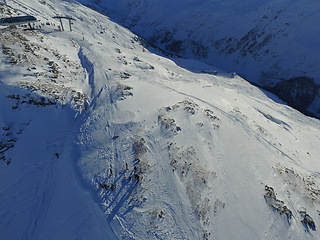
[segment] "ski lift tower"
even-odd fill
[[[63,22],[62,24],[62,19],[67,19],[69,22],[70,31],[72,31],[71,24],[72,26],[72,22],[70,21],[75,20],[74,18],[67,16],[54,16],[53,18],[59,19],[61,25],[62,31],[64,31]]]

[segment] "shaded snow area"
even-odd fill
[[[289,107],[274,96],[253,86],[237,75],[227,73],[197,61],[173,57],[165,57],[163,52],[153,48],[142,39],[104,16],[74,1],[59,1],[15,0],[6,2],[11,6],[0,4],[1,16],[30,14],[36,17],[35,30],[24,30],[29,26],[12,28],[2,27],[0,37],[1,44],[0,87],[0,205],[0,225],[1,239],[7,240],[116,239],[191,239],[247,240],[268,239],[319,239],[320,215],[320,166],[319,159],[320,121],[305,116]],[[51,18],[57,15],[74,17],[71,33],[68,28],[68,21],[63,19],[65,31],[58,31],[59,20]]]
[[[293,2],[288,0],[279,1],[275,0],[247,0],[243,1],[235,0],[226,1],[216,0],[195,0],[189,1],[177,0],[169,1],[143,0],[139,1],[123,0],[115,3],[111,0],[94,1],[90,0],[80,0],[78,1],[95,7],[101,11],[107,11],[136,32],[158,44],[170,51],[184,55],[196,57],[215,64],[220,67],[228,70],[238,72],[253,82],[259,82],[263,85],[268,85],[277,81],[302,76],[308,76],[315,79],[318,84],[319,67],[316,63],[319,59],[317,52],[319,48],[318,40],[319,30],[315,23],[319,21],[319,13],[320,6],[316,0],[298,0]]]

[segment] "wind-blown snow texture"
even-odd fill
[[[56,1],[16,0],[8,2],[9,7],[0,4],[1,16],[31,14],[40,20],[35,26],[42,26],[36,31],[25,31],[21,28],[1,28],[0,107],[0,195],[1,239],[173,239],[253,239],[319,239],[320,183],[319,143],[320,121],[305,116],[286,105],[273,95],[262,91],[235,74],[231,74],[197,61],[173,57],[169,58],[147,44],[140,38],[108,18],[74,1]],[[74,17],[72,33],[68,31],[66,20],[64,33],[57,31],[58,22],[51,17],[57,15]]]
[[[247,0],[243,1],[235,0],[224,1],[218,0],[166,0],[162,1],[142,0],[124,0],[120,1],[104,0],[99,1],[81,0],[80,2],[93,6],[100,11],[109,13],[136,33],[146,38],[162,48],[174,53],[190,58],[197,58],[214,65],[222,69],[237,73],[250,81],[265,87],[279,95],[290,105],[304,112],[308,112],[319,117],[320,108],[319,99],[319,86],[320,82],[319,75],[319,39],[320,31],[317,24],[320,20],[320,3],[316,0],[305,1],[301,0],[294,1],[286,0],[282,1],[274,0]],[[299,77],[308,77],[312,79],[312,90],[304,91],[304,81],[298,82],[298,89],[302,89],[302,92],[294,92],[296,84],[292,79]],[[283,81],[288,81],[283,84],[274,85]],[[300,102],[304,103],[303,107]]]

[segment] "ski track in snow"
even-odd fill
[[[150,81],[146,80],[150,83],[161,87],[178,93],[188,98],[190,98],[203,103],[211,107],[209,108],[214,109],[229,119],[235,124],[240,124],[243,129],[245,129],[248,134],[256,137],[256,139],[263,143],[272,148],[276,151],[279,152],[285,157],[294,163],[296,163],[296,159],[294,159],[287,154],[279,148],[278,148],[271,143],[268,139],[263,137],[253,130],[252,129],[248,124],[246,120],[243,121],[241,118],[237,117],[230,113],[225,111],[222,109],[202,99],[201,98],[185,92],[179,91],[174,88],[158,82]],[[265,116],[269,119],[276,122],[278,125],[280,120],[276,120],[269,115],[266,115],[260,112],[262,114]]]

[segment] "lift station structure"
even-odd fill
[[[0,25],[5,26],[18,25],[28,23],[35,22],[38,20],[33,16],[17,16],[19,17],[15,17],[1,18],[0,21]]]

